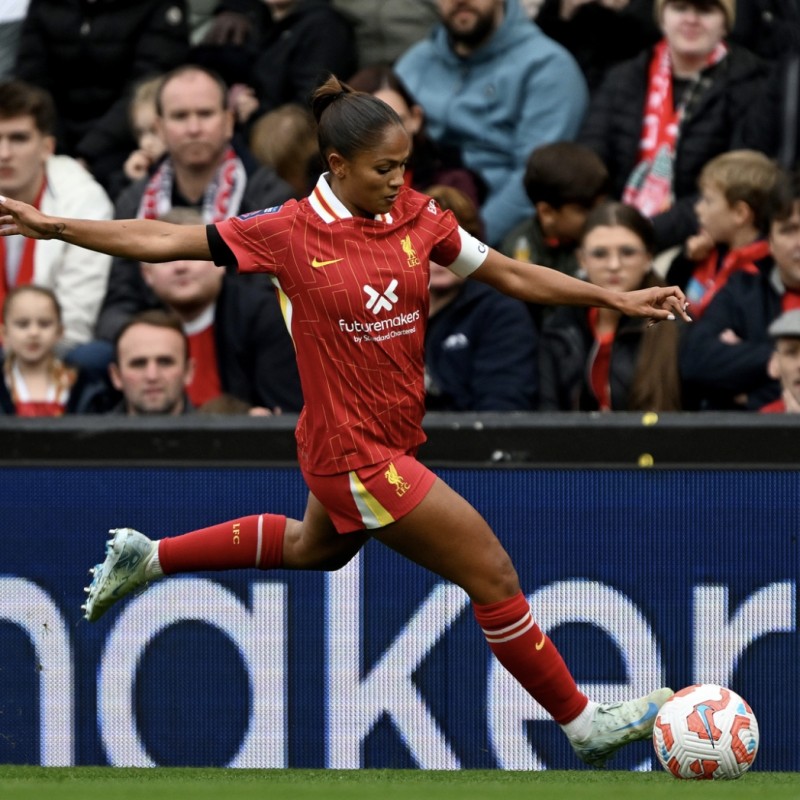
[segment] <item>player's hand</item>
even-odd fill
[[[652,325],[663,320],[674,320],[680,318],[687,322],[692,322],[691,317],[687,314],[688,303],[682,290],[676,286],[654,287],[619,294],[618,310],[627,316],[648,318]]]
[[[51,239],[56,237],[60,230],[60,225],[54,218],[46,216],[32,206],[25,203],[0,196],[0,236],[7,236],[19,234],[35,239]]]

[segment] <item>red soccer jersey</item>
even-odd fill
[[[429,303],[429,258],[465,276],[482,264],[489,249],[460,229],[452,211],[443,212],[431,197],[403,188],[390,214],[368,219],[352,216],[322,176],[310,197],[218,223],[216,229],[235,256],[240,272],[268,272],[278,290],[283,315],[294,343],[305,402],[297,427],[298,457],[304,469],[315,474],[339,474],[412,450],[426,440],[421,425],[424,412],[424,335]],[[211,241],[216,263],[223,264],[226,255]]]

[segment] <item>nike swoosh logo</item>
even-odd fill
[[[535,644],[535,649],[538,651],[542,650],[546,642],[546,635],[544,634],[543,633],[541,641]]]
[[[311,266],[314,268],[319,268],[323,267],[340,262],[344,258],[332,259],[334,260],[319,261],[316,257],[312,259]]]
[[[620,731],[631,728],[635,728],[655,718],[658,712],[658,706],[651,701],[648,706],[648,708],[644,715],[638,720],[629,723],[616,729]]]

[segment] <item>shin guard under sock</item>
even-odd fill
[[[259,514],[236,519],[181,535],[160,540],[158,552],[159,561],[165,574],[200,571],[242,568],[254,568],[267,569],[280,567],[283,559],[283,542],[286,525],[286,516],[271,514]]]
[[[563,724],[578,716],[588,702],[588,698],[580,692],[563,659],[550,639],[541,631],[532,618],[529,605],[524,595],[522,591],[514,597],[487,605],[473,604],[474,613],[492,651],[500,662],[535,700],[541,704],[559,724]]]

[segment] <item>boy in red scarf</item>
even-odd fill
[[[777,164],[758,151],[740,150],[725,153],[709,161],[702,171],[698,181],[700,195],[695,205],[700,232],[687,240],[683,253],[674,259],[668,271],[667,280],[682,286],[690,301],[694,318],[699,319],[712,299],[734,272],[742,270],[754,273],[759,269],[758,262],[770,255],[766,236],[768,201],[778,174]]]

